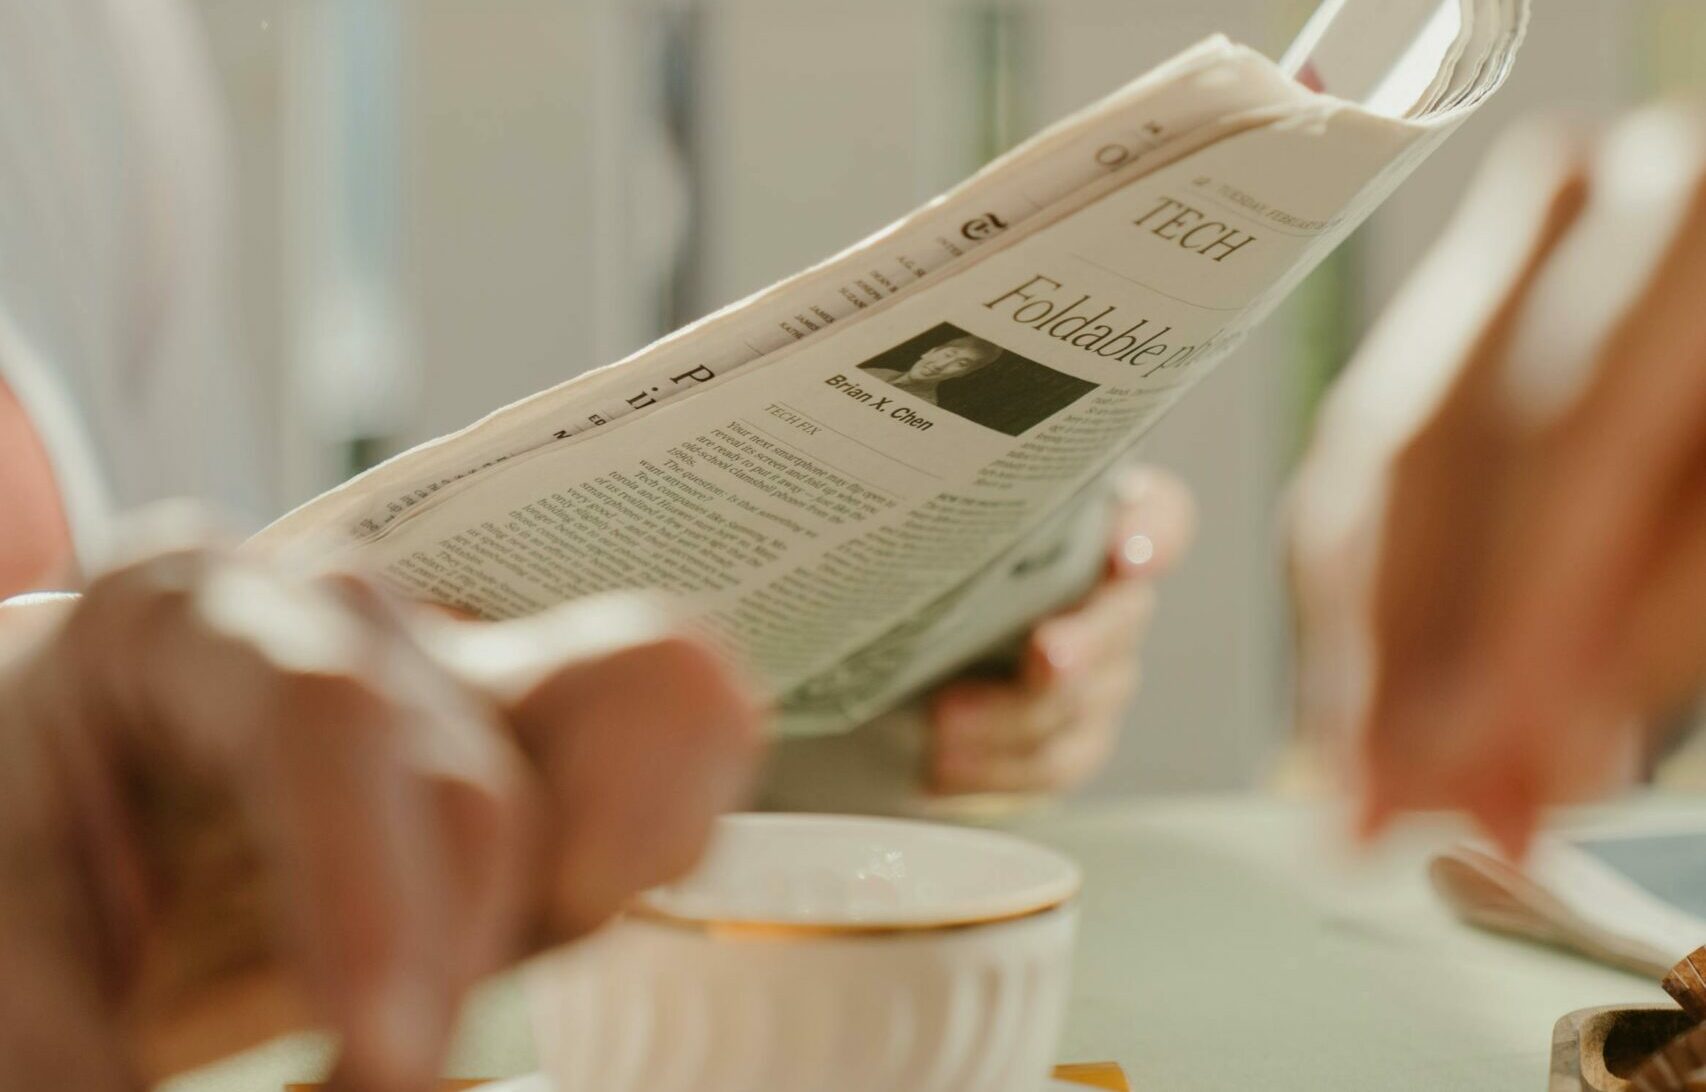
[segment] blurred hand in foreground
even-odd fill
[[[1154,608],[1155,581],[1185,553],[1195,530],[1195,508],[1188,488],[1174,476],[1149,466],[1127,470],[1116,484],[1105,576],[1083,601],[1036,624],[1026,641],[1015,679],[963,679],[940,687],[930,702],[930,764],[933,790],[942,794],[1046,792],[1070,790],[1095,776],[1113,751],[1126,708],[1139,686],[1138,651]]]
[[[1306,728],[1341,743],[1361,798],[1362,830],[1371,835],[1400,810],[1464,808],[1513,856],[1525,850],[1545,805],[1576,800],[1633,779],[1644,747],[1643,727],[1706,682],[1706,127],[1680,110],[1653,109],[1596,138],[1540,124],[1511,135],[1491,159],[1450,231],[1391,308],[1327,403],[1296,490],[1292,542],[1305,648],[1301,695]]]
[[[697,858],[714,816],[742,800],[758,752],[758,711],[715,654],[630,600],[597,601],[512,624],[463,623],[394,603],[360,580],[303,577],[265,561],[195,546],[158,553],[98,578],[83,596],[0,608],[0,1064],[5,1086],[129,1091],[171,1059],[141,1058],[135,1007],[166,916],[186,914],[203,925],[190,939],[216,960],[230,920],[196,904],[221,892],[217,865],[253,860],[278,936],[265,938],[320,1020],[343,1040],[337,1087],[376,1092],[430,1088],[463,991],[542,934],[566,938],[594,927],[635,892],[677,876]],[[227,811],[230,823],[192,832],[205,844],[170,844],[172,821]]]

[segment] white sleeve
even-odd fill
[[[210,75],[192,15],[171,0],[0,0],[0,340],[9,377],[39,424],[61,475],[80,538],[87,542],[104,492],[119,509],[170,496],[192,495],[241,511],[260,508],[253,414],[243,371],[228,351],[224,236],[228,213],[224,157]]]

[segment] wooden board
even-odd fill
[[[1680,1009],[1670,1004],[1630,1006],[1610,1006],[1577,1010],[1559,1019],[1554,1028],[1549,1092],[1632,1092],[1629,1077],[1648,1056],[1694,1025],[1692,1019]]]

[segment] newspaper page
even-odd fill
[[[1706,828],[1699,820],[1656,816],[1601,830],[1591,821],[1541,836],[1521,866],[1506,861],[1492,845],[1463,842],[1431,859],[1429,878],[1439,896],[1462,920],[1479,927],[1572,950],[1591,959],[1658,980],[1706,939],[1706,887],[1697,864],[1706,845]]]
[[[354,538],[375,537],[440,492],[536,447],[564,442],[652,407],[799,342],[833,335],[842,324],[969,262],[987,242],[1058,206],[1110,176],[1129,178],[1188,152],[1238,120],[1308,96],[1263,58],[1216,37],[1185,52],[1084,113],[1060,123],[978,173],[966,184],[842,254],[671,335],[625,360],[509,406],[459,433],[421,447],[310,503],[267,533],[284,535],[303,525],[348,522]]]
[[[784,733],[829,732],[861,721],[966,660],[1091,569],[1060,557],[1096,537],[1066,532],[1107,470],[1501,81],[1523,26],[1524,4],[1464,1],[1448,57],[1475,70],[1451,106],[1391,117],[1304,88],[1263,57],[1219,39],[1205,43],[988,169],[962,188],[865,244],[621,363],[507,409],[462,433],[408,454],[297,512],[265,534],[276,539],[332,529],[366,566],[403,591],[503,619],[602,591],[644,587],[667,593],[746,662],[779,706]],[[1454,80],[1429,71],[1429,97]]]

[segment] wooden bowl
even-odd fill
[[[1586,1008],[1568,1014],[1555,1023],[1549,1092],[1632,1092],[1630,1078],[1647,1058],[1696,1024],[1688,1014],[1671,1004]]]

